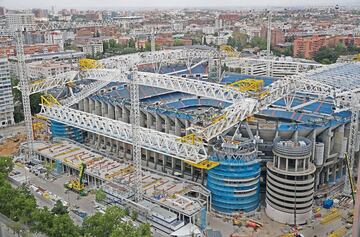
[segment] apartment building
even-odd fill
[[[298,57],[303,57],[308,59],[312,59],[314,57],[321,47],[333,47],[340,43],[344,44],[345,47],[348,47],[350,45],[360,46],[360,37],[355,37],[351,35],[345,35],[347,36],[342,35],[338,36],[322,36],[314,35],[311,37],[301,37],[294,40],[293,56]]]
[[[34,24],[35,18],[33,13],[10,13],[12,14],[7,13],[5,16],[7,26],[14,25],[29,25]]]
[[[41,62],[36,62],[30,63],[27,65],[28,69],[29,77],[34,79],[50,77],[50,76],[54,76],[61,73],[67,72],[73,69],[76,65],[76,64],[67,63],[59,61],[43,61]]]
[[[6,58],[0,58],[0,128],[3,127],[14,124],[14,119],[13,114],[14,110],[13,101],[12,91],[11,87],[10,74],[9,64]]]

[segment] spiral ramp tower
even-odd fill
[[[266,203],[266,214],[272,219],[281,223],[292,224],[304,224],[311,218],[314,192],[314,173],[316,169],[314,164],[310,161],[312,150],[312,143],[310,139],[299,137],[289,140],[278,137],[274,139],[273,148],[274,157],[272,162],[267,163]]]
[[[217,213],[228,215],[236,214],[240,212],[249,212],[254,210],[259,206],[260,198],[260,171],[261,169],[259,161],[257,159],[257,150],[255,144],[251,141],[244,142],[225,142],[220,144],[214,148],[214,151],[210,159],[220,163],[218,166],[208,171],[207,186],[211,193],[212,203],[212,207]]]

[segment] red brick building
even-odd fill
[[[26,55],[38,53],[58,52],[59,52],[59,45],[57,44],[37,44],[35,45],[24,45],[24,52]],[[1,47],[0,50],[0,56],[15,56],[16,54],[16,48],[13,44],[12,46]]]
[[[343,36],[321,36],[315,35],[311,37],[301,37],[294,40],[293,53],[294,56],[299,57],[303,57],[308,59],[312,59],[314,57],[321,47],[333,47],[341,43],[345,45],[346,48],[350,45],[360,46],[360,37],[355,37],[351,35]]]
[[[275,28],[271,30],[271,46],[274,47],[279,44],[281,44],[285,43],[285,36],[284,32],[277,28]],[[260,31],[260,37],[267,39],[267,34],[268,28],[266,27],[262,27]]]

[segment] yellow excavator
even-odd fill
[[[65,188],[66,188],[80,194],[82,196],[83,196],[87,195],[87,191],[85,189],[85,185],[83,181],[83,177],[86,169],[86,164],[83,162],[81,160],[79,156],[76,156],[80,162],[80,167],[79,165],[80,171],[78,179],[74,179],[69,181],[70,182],[65,183]]]

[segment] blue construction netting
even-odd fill
[[[216,210],[220,212],[229,214],[242,211],[247,212],[254,210],[259,206],[260,198],[260,184],[259,180],[260,174],[260,163],[256,160],[248,161],[233,159],[228,159],[220,161],[220,165],[208,171],[207,184],[208,189],[211,191],[212,201],[212,207]],[[213,157],[210,159],[219,161],[217,157]]]
[[[79,142],[83,142],[84,140],[83,131],[77,128],[73,127],[51,120],[50,123],[50,127],[51,133],[53,137],[61,137],[66,138]]]

